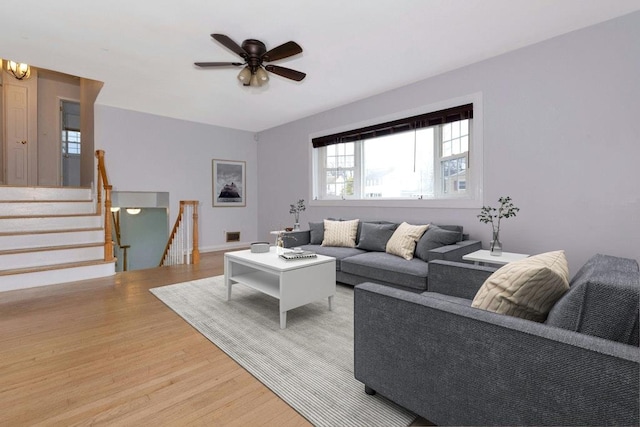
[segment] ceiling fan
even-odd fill
[[[239,66],[245,66],[240,72],[238,78],[244,86],[261,86],[269,80],[267,71],[295,81],[300,81],[307,77],[305,73],[288,68],[275,65],[263,65],[263,62],[270,62],[282,59],[302,53],[302,48],[296,43],[292,41],[287,42],[268,51],[264,43],[258,40],[252,39],[248,39],[243,41],[241,46],[225,35],[221,34],[211,34],[211,37],[233,52],[240,56],[245,62],[194,62],[196,66],[205,68],[214,67]]]

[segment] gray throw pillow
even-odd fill
[[[321,245],[324,238],[324,222],[309,222],[310,234],[310,244],[317,245]]]
[[[428,262],[428,252],[433,249],[443,246],[454,244],[462,239],[462,232],[446,230],[433,224],[430,224],[427,230],[418,242],[416,246],[415,253],[416,257]]]
[[[387,242],[393,234],[398,224],[376,224],[363,222],[361,226],[359,242],[356,248],[371,251],[385,252]]]

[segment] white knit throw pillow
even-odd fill
[[[568,281],[569,277],[568,264],[564,252],[560,250],[537,255],[521,260],[509,263],[500,268],[487,278],[473,299],[472,306],[494,312],[536,321],[543,322],[556,301],[569,289]]]
[[[322,246],[354,247],[356,246],[356,238],[359,219],[354,220],[340,221],[324,220],[324,238],[322,242]]]
[[[428,225],[411,225],[403,221],[398,227],[388,241],[386,247],[386,251],[387,253],[399,256],[407,260],[413,259],[415,249],[417,241],[418,241],[428,228]]]

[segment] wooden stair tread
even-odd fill
[[[1,200],[0,203],[58,203],[94,203],[93,199],[32,199],[22,200],[19,199],[15,200]]]
[[[74,244],[68,245],[49,246],[43,247],[24,248],[18,249],[4,250],[0,250],[0,256],[3,255],[26,253],[40,252],[57,250],[76,249],[96,247],[101,247],[105,245],[102,241],[97,243]]]
[[[41,185],[33,186],[35,185],[25,186],[5,184],[0,184],[0,188],[8,188],[29,189],[48,188],[65,190],[64,189],[76,190],[80,189],[87,190],[92,190],[92,186],[65,186],[45,185]]]
[[[67,233],[79,232],[96,231],[103,231],[104,229],[100,227],[91,227],[87,228],[83,228],[63,229],[56,230],[56,229],[49,230],[27,231],[5,232],[0,232],[0,237],[7,236],[14,236],[38,234],[44,234]]]
[[[52,218],[73,217],[100,216],[100,214],[96,213],[83,213],[81,214],[58,214],[36,215],[20,215],[0,216],[0,219],[7,219],[28,218]]]
[[[86,261],[56,264],[33,267],[19,268],[15,269],[3,270],[0,271],[0,276],[4,276],[21,274],[32,273],[38,272],[72,268],[106,264],[117,262],[116,261],[115,257],[114,260],[108,261],[101,259]]]

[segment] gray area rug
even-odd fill
[[[312,423],[319,426],[407,426],[416,418],[413,414],[378,395],[372,396],[364,394],[364,385],[355,379],[353,373],[353,288],[339,285],[333,303],[333,311],[329,311],[326,299],[309,304],[287,312],[287,329],[279,329],[278,300],[241,285],[234,285],[231,301],[226,302],[223,275],[151,289],[152,293]]]

